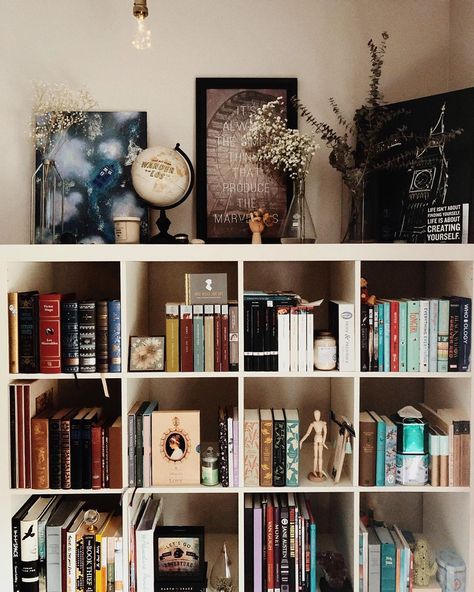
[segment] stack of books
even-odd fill
[[[423,419],[408,423],[396,415],[389,417],[366,411],[360,413],[360,442],[359,467],[360,485],[365,486],[420,485],[466,487],[470,486],[470,423],[466,413],[458,409],[434,409],[423,403],[413,405],[422,413]],[[410,426],[413,430],[409,435]]]
[[[380,299],[373,305],[361,303],[361,371],[380,372],[468,372],[470,367],[471,333],[471,298],[454,296],[449,298],[433,299]]]
[[[301,494],[246,494],[244,502],[245,550],[246,565],[245,574],[245,589],[254,591],[271,590],[285,590],[289,592],[315,592],[317,588],[316,573],[316,524],[309,501]]]
[[[73,294],[66,295],[57,293],[40,294],[36,291],[8,293],[10,373],[64,373],[121,372],[121,309],[119,300],[76,300]]]
[[[28,500],[12,518],[12,550],[13,590],[43,591],[50,590],[123,590],[123,557],[122,520],[120,507],[113,502],[103,499],[94,501],[92,506],[83,499],[59,496],[32,496]]]
[[[299,417],[297,409],[246,409],[244,420],[244,481],[246,486],[298,486],[299,478]]]
[[[121,459],[121,417],[105,417],[100,407],[74,408],[54,408],[58,381],[48,380],[36,380],[32,381],[15,381],[9,385],[10,397],[11,488],[56,489],[83,489],[122,488]]]
[[[360,520],[359,541],[359,555],[360,591],[367,592],[373,590],[403,592],[413,589],[414,581],[414,553],[416,542],[412,532],[400,529],[397,525],[389,526],[382,524],[368,528]]]

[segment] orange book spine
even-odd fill
[[[32,485],[33,489],[49,489],[49,442],[48,437],[49,419],[42,414],[40,416],[32,417],[31,426],[32,437],[31,441],[32,447]]]

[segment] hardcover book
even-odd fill
[[[284,412],[286,423],[286,486],[293,486],[297,487],[299,482],[299,458],[300,454],[299,441],[299,415],[297,409],[285,409]]]
[[[204,372],[204,309],[203,305],[192,305],[193,331],[193,363],[195,372]]]
[[[75,373],[79,372],[79,329],[78,302],[75,300],[63,299],[61,302],[61,354],[62,372],[67,373]]]
[[[386,416],[382,414],[381,418],[385,424],[386,428],[385,443],[385,471],[384,486],[394,486],[396,483],[396,455],[397,433],[396,425]]]
[[[229,461],[228,450],[229,446],[228,429],[227,416],[224,408],[220,407],[218,411],[218,465],[219,481],[223,487],[229,487],[230,476],[229,475]]]
[[[37,489],[49,489],[49,461],[50,457],[49,450],[49,419],[54,413],[52,409],[48,409],[32,418],[31,423],[32,438],[31,439],[32,461],[32,488]]]
[[[200,411],[152,411],[152,448],[153,452],[152,471],[152,485],[200,485]]]
[[[108,332],[108,304],[107,300],[101,300],[96,303],[96,342],[97,364],[97,371],[101,373],[108,372],[109,367],[108,344],[109,337]]]
[[[10,373],[19,373],[19,351],[18,328],[18,292],[12,292],[8,294],[8,328],[9,350],[9,369]]]
[[[120,300],[115,299],[108,301],[108,325],[107,329],[108,335],[108,372],[121,372],[121,362],[122,358],[121,351],[121,304]]]
[[[259,478],[260,474],[259,467],[259,444],[260,446],[259,437],[260,432],[259,421],[259,409],[245,409],[244,424],[244,485],[250,487],[255,487],[259,485]]]
[[[32,373],[39,372],[39,337],[38,333],[39,311],[39,293],[36,291],[18,293],[18,329],[19,351],[19,373]]]
[[[420,300],[407,300],[408,326],[407,349],[407,372],[420,372]]]
[[[239,332],[238,309],[237,303],[230,302],[229,305],[229,371],[238,371],[239,355]]]
[[[338,352],[338,369],[341,371],[354,371],[354,304],[336,300],[329,301],[329,325],[331,333],[336,336]],[[374,335],[374,339],[377,339],[378,335]]]
[[[374,486],[376,477],[376,461],[377,439],[377,425],[375,421],[368,412],[360,412],[359,447],[359,484],[362,486]]]
[[[60,303],[63,295],[56,293],[39,295],[39,329],[40,351],[40,371],[43,373],[61,373],[61,337],[60,314]]]
[[[166,303],[165,307],[166,321],[166,372],[179,372],[179,304],[175,303]]]
[[[372,410],[370,414],[375,421],[377,425],[376,457],[376,479],[375,486],[385,486],[385,469],[386,425],[380,416]]]
[[[286,482],[286,432],[285,417],[282,409],[272,409],[273,419],[273,487],[285,486]]]
[[[204,356],[205,372],[214,372],[214,349],[215,345],[214,334],[214,306],[206,304],[204,307]]]
[[[271,409],[260,409],[260,486],[273,486],[273,422]]]
[[[186,304],[227,304],[227,273],[193,274],[185,274]]]
[[[449,329],[449,308],[450,304],[448,299],[440,299],[438,307],[438,329],[437,352],[437,372],[448,372]]]
[[[180,367],[182,372],[192,372],[194,367],[193,360],[193,313],[191,305],[185,305],[181,304],[179,308],[180,312],[179,328],[180,332]]]
[[[79,362],[80,372],[89,373],[96,372],[96,355],[95,332],[95,301],[89,300],[79,302],[78,311],[79,309]]]

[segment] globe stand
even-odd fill
[[[168,232],[171,222],[167,217],[165,209],[161,209],[159,218],[155,221],[158,228],[159,233],[155,235],[150,238],[150,244],[171,244],[176,242],[175,237]]]

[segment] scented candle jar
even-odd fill
[[[329,332],[325,331],[322,331],[317,333],[314,343],[314,365],[316,370],[332,370],[336,368],[337,360],[337,345],[335,337]]]

